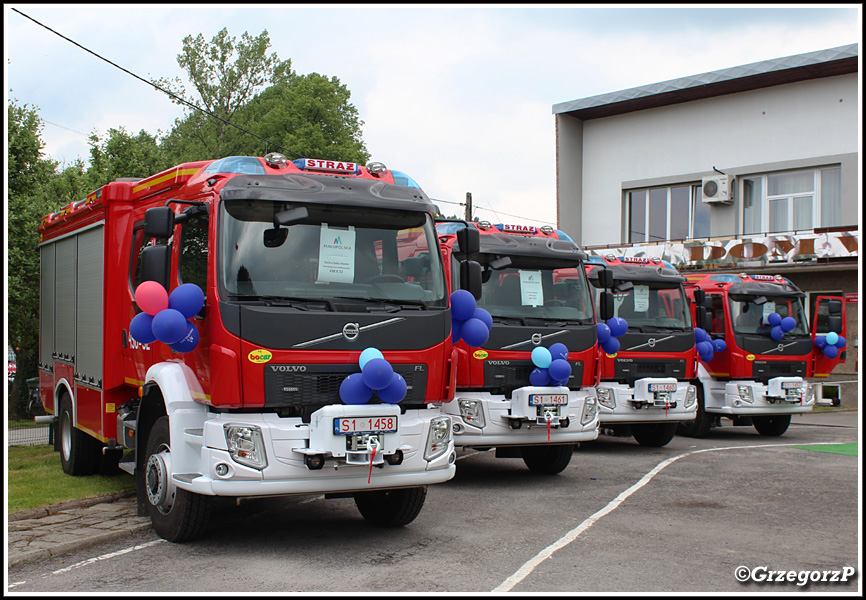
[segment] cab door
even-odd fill
[[[811,332],[813,339],[817,337],[827,338],[829,334],[835,333],[838,340],[835,345],[835,357],[833,351],[815,346],[812,352],[815,358],[813,376],[818,377],[827,377],[838,364],[846,360],[847,342],[845,335],[847,331],[846,315],[843,304],[843,299],[837,296],[818,296],[816,300],[815,311],[813,315]]]

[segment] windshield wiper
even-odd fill
[[[366,307],[369,313],[372,310],[380,310],[384,312],[396,312],[403,309],[422,310],[427,310],[427,303],[421,300],[399,299],[366,298],[344,297],[337,297],[337,299],[351,301],[357,303],[361,303],[375,305]]]
[[[253,301],[262,302],[267,306],[290,307],[300,310],[306,310],[327,311],[336,312],[335,308],[333,304],[329,299],[321,298],[310,298],[279,296],[230,294],[228,299],[239,301]]]

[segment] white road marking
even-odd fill
[[[554,553],[568,545],[602,518],[613,511],[623,502],[636,492],[646,485],[662,470],[679,459],[699,453],[728,450],[790,446],[821,445],[835,445],[841,442],[807,443],[795,443],[756,445],[700,449],[669,458],[663,461],[646,474],[636,483],[620,494],[606,506],[586,519],[577,527],[555,542],[544,549],[522,566],[512,575],[492,591],[494,593],[509,592],[527,577],[545,560],[551,557]]]

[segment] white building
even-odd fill
[[[856,381],[859,372],[858,279],[861,193],[858,46],[851,45],[755,63],[553,105],[556,125],[558,228],[571,235],[588,253],[654,257],[667,260],[684,273],[696,269],[785,275],[806,293],[810,301],[819,295],[838,295],[845,300],[848,329],[847,362],[834,370],[831,381]],[[857,383],[842,384],[842,395],[851,403],[858,397]]]

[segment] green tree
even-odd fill
[[[27,105],[19,106],[15,100],[8,100],[8,147],[7,151],[8,169],[8,206],[7,210],[8,230],[7,328],[9,342],[17,353],[17,371],[9,396],[9,417],[20,417],[27,398],[26,378],[35,377],[38,337],[39,286],[40,282],[38,239],[37,229],[42,216],[58,208],[61,204],[45,191],[58,165],[43,156],[44,143],[40,136],[44,125],[35,108]]]
[[[129,177],[145,178],[168,168],[174,165],[159,144],[156,137],[142,130],[135,136],[130,135],[122,125],[119,129],[112,128],[102,137],[94,133],[89,137],[90,153],[90,165],[87,171],[87,175],[94,189],[120,178]]]
[[[207,43],[201,33],[194,38],[190,35],[184,38],[182,52],[177,57],[179,65],[185,70],[195,93],[189,93],[179,78],[154,80],[156,84],[178,96],[176,103],[186,106],[193,104],[211,113],[205,116],[192,112],[184,121],[192,121],[196,126],[185,128],[186,140],[197,142],[190,148],[197,153],[196,157],[184,157],[182,161],[224,157],[226,153],[227,137],[234,134],[231,124],[238,110],[253,99],[264,86],[286,82],[294,76],[290,60],[280,60],[276,53],[266,54],[271,42],[267,30],[254,38],[245,31],[239,43],[224,28]]]

